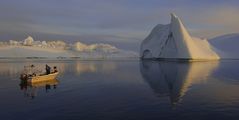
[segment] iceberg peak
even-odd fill
[[[173,18],[178,18],[178,16],[174,13],[170,13],[172,19]]]
[[[23,44],[27,46],[31,46],[33,44],[34,40],[31,36],[28,36],[24,41],[24,43]]]
[[[208,40],[201,40],[193,38],[192,38],[183,24],[179,17],[178,17],[173,13],[171,13],[171,23],[166,25],[157,25],[141,44],[140,53],[141,58],[146,59],[175,59],[196,60],[215,60],[219,59],[219,56],[214,52],[212,47],[211,46],[207,41]]]

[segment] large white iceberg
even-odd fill
[[[141,58],[146,59],[175,59],[194,60],[216,60],[220,59],[220,58],[215,51],[214,53],[214,48],[210,45],[206,39],[194,38],[190,36],[190,35],[184,26],[179,17],[178,18],[175,14],[171,14],[171,23],[166,25],[162,25],[160,24],[155,27],[151,32],[148,37],[147,36],[143,42],[142,42],[140,50],[140,54]]]

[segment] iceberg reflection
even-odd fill
[[[184,62],[175,62],[153,61],[141,61],[140,64],[140,68],[141,74],[144,79],[150,86],[157,95],[157,96],[162,97],[169,97],[171,101],[171,104],[174,105],[178,103],[186,93],[190,87],[191,86],[195,84],[199,84],[205,82],[212,72],[218,67],[218,63],[217,61],[205,62],[190,62],[192,63]]]

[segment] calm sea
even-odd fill
[[[239,61],[222,61],[200,62],[190,62],[192,63],[180,62],[134,61],[73,61],[65,61],[29,60],[13,61],[14,60],[5,61],[1,60],[0,63],[0,120],[7,120],[69,120],[73,119],[78,120],[157,120],[161,119],[166,120],[170,119],[195,120],[204,119],[213,120],[230,120],[232,119],[239,120]],[[52,66],[57,66],[60,73],[57,80],[34,84],[29,84],[22,82],[19,78],[24,65],[30,65],[33,64],[40,69],[44,70],[45,64]]]

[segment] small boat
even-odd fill
[[[28,78],[28,82],[34,83],[39,82],[47,81],[56,79],[57,75],[60,73],[58,72],[54,72],[56,73],[52,73],[45,75],[33,76]]]
[[[28,83],[29,86],[34,87],[45,87],[47,85],[53,86],[58,84],[60,82],[56,79],[52,79],[50,80],[38,82]]]
[[[50,69],[45,73],[43,73],[39,70],[34,68],[36,67],[33,65],[30,66],[24,66],[24,69],[20,77],[20,79],[30,83],[42,82],[56,79],[56,78],[59,73],[56,68],[56,66],[54,66],[54,71],[50,71]]]
[[[32,83],[25,80],[21,80],[20,84],[19,84],[21,88],[23,88],[32,87],[30,88],[34,87],[35,88],[44,87],[48,85],[53,86],[55,86],[60,82],[56,79],[50,79],[52,80],[47,80],[46,82],[46,80],[38,82],[34,82]]]

